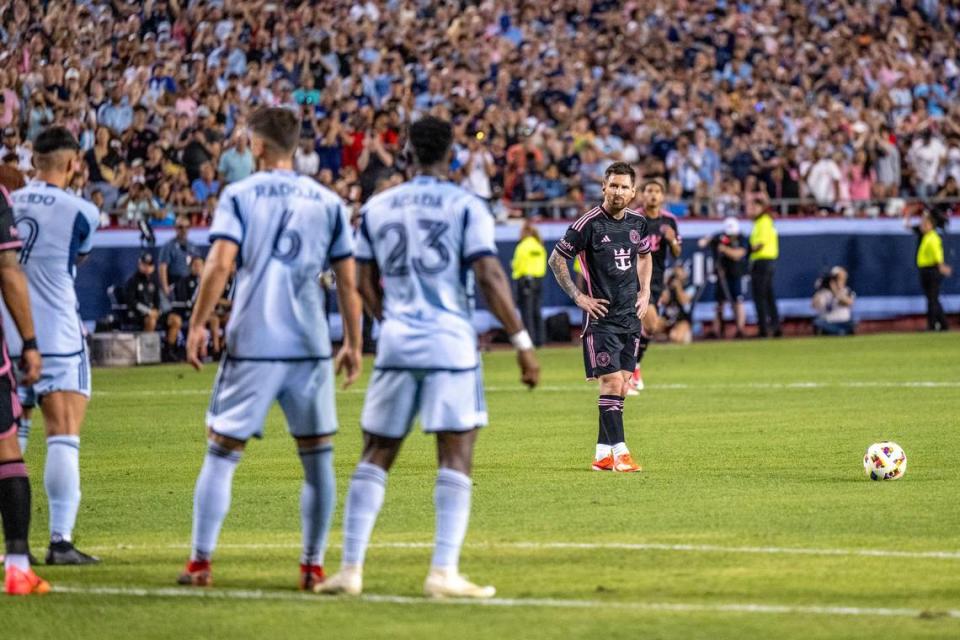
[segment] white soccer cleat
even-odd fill
[[[480,586],[472,583],[454,569],[440,569],[432,568],[425,581],[424,588],[425,595],[430,598],[469,598],[484,599],[491,598],[497,593],[494,586]]]
[[[639,395],[639,391],[631,385],[628,385],[626,393],[627,396],[635,396]]]
[[[338,572],[332,576],[328,577],[324,581],[314,585],[313,589],[315,593],[320,593],[333,595],[342,594],[353,596],[359,596],[362,592],[362,586],[363,580],[361,567],[351,567],[345,566]]]

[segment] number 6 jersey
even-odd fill
[[[226,330],[227,354],[235,360],[304,360],[330,358],[331,348],[324,306],[324,297],[318,278],[327,265],[352,256],[353,244],[346,206],[336,194],[308,177],[284,169],[256,173],[225,188],[220,197],[210,231],[210,241],[227,240],[239,245],[232,314]]]
[[[376,195],[362,209],[363,216],[357,242],[357,261],[376,262],[382,278],[384,294],[384,319],[381,328],[375,366],[380,369],[423,369],[468,370],[478,366],[476,334],[471,321],[473,302],[473,275],[470,268],[473,261],[484,256],[496,255],[493,218],[485,204],[473,195],[453,183],[426,176],[419,177]]]

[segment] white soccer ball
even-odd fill
[[[863,459],[863,463],[866,474],[871,480],[895,480],[901,478],[907,470],[907,458],[903,449],[896,443],[889,441],[884,441],[869,446]]]

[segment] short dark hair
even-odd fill
[[[426,116],[411,125],[409,132],[409,139],[415,158],[419,164],[426,166],[433,165],[441,161],[451,147],[453,140],[453,131],[450,122],[431,116]]]
[[[662,193],[667,194],[666,181],[660,176],[647,176],[642,182],[641,187],[641,191],[645,190],[647,186],[652,184],[657,185],[660,189]]]
[[[34,144],[34,152],[39,155],[44,155],[65,150],[76,151],[81,148],[76,139],[70,131],[64,127],[60,126],[53,126],[44,130],[38,135]]]
[[[632,185],[636,182],[636,172],[630,164],[618,161],[611,164],[605,171],[603,181],[606,183],[612,175],[626,175],[630,177]]]
[[[250,117],[249,126],[253,134],[261,138],[268,147],[268,152],[278,155],[288,156],[294,153],[299,143],[301,126],[298,117],[289,109],[277,107],[270,107],[257,109]]]

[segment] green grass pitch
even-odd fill
[[[641,475],[598,473],[588,470],[596,435],[596,387],[583,381],[580,350],[571,348],[542,350],[542,389],[522,390],[511,352],[494,352],[484,357],[491,426],[482,432],[476,458],[473,515],[461,566],[466,575],[499,588],[491,605],[426,603],[420,596],[432,541],[435,458],[431,437],[411,435],[392,474],[368,558],[364,600],[328,599],[295,591],[299,538],[298,494],[302,473],[278,409],[270,414],[265,439],[250,444],[236,476],[232,506],[214,562],[216,588],[201,593],[172,584],[188,552],[193,486],[204,452],[203,417],[215,367],[200,373],[174,366],[96,371],[81,455],[83,500],[77,532],[79,546],[104,558],[96,568],[39,568],[60,592],[41,598],[1,600],[2,636],[9,638],[410,638],[629,637],[662,638],[960,638],[960,336],[945,334],[653,346],[645,364],[647,390],[626,402],[627,441],[646,469]],[[338,395],[341,430],[337,437],[338,514],[327,559],[328,570],[339,566],[342,502],[361,445],[358,423],[366,377],[356,388]],[[892,438],[906,449],[910,467],[901,481],[875,484],[865,478],[860,460],[867,444]],[[27,458],[34,487],[33,545],[39,556],[45,551],[46,507],[42,484],[44,453],[41,419],[36,419]]]

